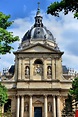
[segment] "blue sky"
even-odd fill
[[[47,8],[51,3],[52,2],[56,0],[1,0],[0,3],[0,11],[4,12],[6,14],[10,14],[13,20],[14,19],[19,18],[19,17],[23,18],[30,15],[30,13],[32,10],[36,10],[37,8],[37,3],[40,2],[41,3],[40,6],[46,13]]]
[[[58,44],[61,51],[64,51],[64,54],[62,58],[63,65],[65,65],[70,68],[75,69],[77,72],[78,70],[78,37],[78,20],[73,18],[73,16],[70,12],[69,14],[65,16],[61,13],[59,18],[53,17],[55,16],[47,15],[46,12],[47,8],[50,4],[52,2],[56,0],[0,0],[0,11],[6,14],[10,14],[11,16],[11,20],[15,21],[14,22],[14,24],[10,27],[9,31],[12,31],[14,35],[18,35],[20,38],[20,42],[18,42],[17,42],[11,45],[15,48],[14,51],[16,51],[19,45],[19,44],[21,41],[21,39],[27,30],[29,30],[34,23],[34,19],[37,9],[37,3],[40,2],[41,13],[43,17],[43,23],[52,33],[56,39],[57,44]],[[14,65],[14,55],[12,54],[7,54],[5,55],[0,55],[1,59],[0,60],[0,71],[4,70],[2,69],[5,68],[10,67],[13,63]]]

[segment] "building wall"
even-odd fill
[[[8,89],[9,98],[11,98],[11,112],[16,114],[14,115],[13,113],[13,117],[34,117],[34,108],[37,107],[42,107],[42,117],[61,117],[61,112],[64,106],[64,101],[67,95],[68,91],[71,86],[71,81],[66,80],[63,78],[62,63],[61,53],[58,53],[54,54],[53,52],[51,53],[50,54],[48,49],[47,53],[41,53],[38,52],[34,53],[32,51],[31,55],[30,52],[25,53],[25,49],[23,53],[23,51],[21,52],[15,53],[15,72],[14,76],[10,79],[6,81],[2,81],[2,82]],[[40,70],[40,72],[38,71],[36,70]]]

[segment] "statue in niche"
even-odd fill
[[[27,102],[25,106],[25,111],[28,112],[28,107],[29,109]]]
[[[48,75],[51,75],[51,67],[49,65],[48,69],[47,73],[48,71]]]
[[[48,111],[51,112],[52,112],[52,106],[50,102],[48,105]]]
[[[29,75],[30,73],[29,67],[27,65],[26,70],[26,75]]]

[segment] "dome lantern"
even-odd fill
[[[38,1],[38,7],[35,19],[35,25],[33,26],[38,27],[42,27],[43,26],[42,21],[42,17],[40,13],[40,6],[39,8],[40,3]]]

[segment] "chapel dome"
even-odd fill
[[[44,39],[53,41],[54,43],[55,41],[55,39],[50,31],[43,25],[42,21],[42,17],[40,13],[40,8],[38,8],[37,11],[35,19],[35,24],[34,24],[32,28],[31,26],[31,29],[27,31],[22,39],[22,43],[23,42],[27,40],[44,40]]]
[[[40,41],[40,39],[43,40],[45,39],[54,41],[55,43],[55,40],[52,34],[49,30],[45,29],[47,28],[43,26],[41,27],[34,27],[36,26],[33,27],[29,30],[27,31],[22,40],[22,42],[28,40],[34,40],[32,39],[37,40],[39,39]]]

